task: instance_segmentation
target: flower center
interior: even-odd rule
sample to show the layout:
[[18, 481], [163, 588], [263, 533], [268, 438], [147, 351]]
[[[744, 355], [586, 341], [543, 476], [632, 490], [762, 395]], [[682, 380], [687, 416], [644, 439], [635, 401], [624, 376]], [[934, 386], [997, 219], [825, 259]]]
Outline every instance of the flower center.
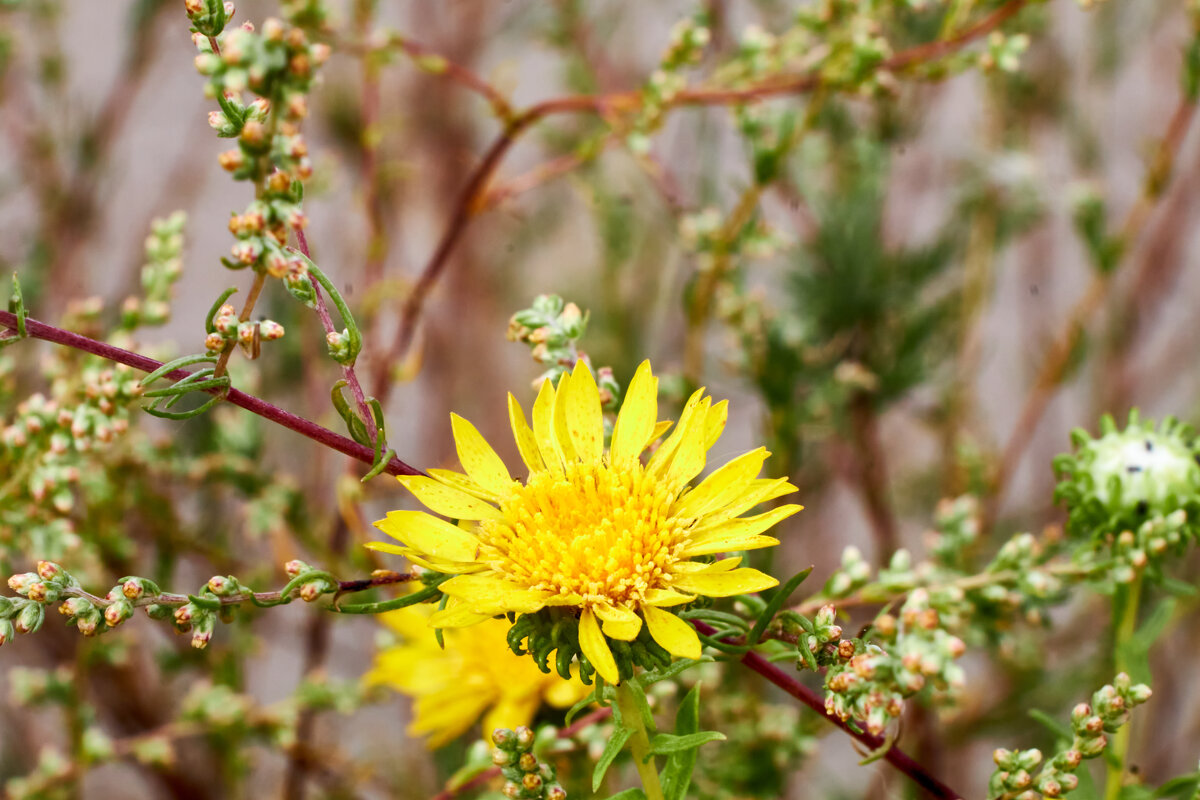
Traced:
[[583, 596], [585, 604], [637, 605], [649, 589], [667, 588], [673, 580], [672, 567], [679, 559], [692, 519], [673, 517], [669, 511], [678, 494], [646, 474], [641, 464], [615, 470], [601, 462], [570, 464], [561, 478], [539, 470], [499, 505], [506, 520], [480, 523], [481, 559], [490, 562], [494, 570], [529, 588]]

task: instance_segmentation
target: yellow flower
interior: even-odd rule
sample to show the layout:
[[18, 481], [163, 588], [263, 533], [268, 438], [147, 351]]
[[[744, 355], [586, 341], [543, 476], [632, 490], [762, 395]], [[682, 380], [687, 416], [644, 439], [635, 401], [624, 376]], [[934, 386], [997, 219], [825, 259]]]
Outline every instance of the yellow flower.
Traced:
[[752, 568], [738, 568], [739, 557], [707, 563], [693, 558], [778, 544], [763, 532], [802, 507], [788, 504], [754, 516], [740, 516], [758, 504], [796, 491], [786, 479], [757, 478], [768, 453], [763, 447], [733, 459], [692, 488], [689, 483], [705, 469], [706, 453], [723, 433], [728, 402], [714, 403], [699, 390], [687, 401], [676, 429], [643, 464], [640, 455], [666, 432], [671, 423], [657, 421], [657, 381], [646, 361], [636, 371], [613, 429], [610, 449], [605, 450], [601, 403], [593, 374], [582, 362], [555, 387], [545, 380], [533, 406], [531, 428], [516, 400], [509, 394], [509, 414], [518, 449], [530, 473], [524, 483], [514, 480], [502, 460], [470, 422], [451, 414], [456, 449], [466, 474], [431, 469], [431, 476], [406, 476], [399, 479], [429, 510], [464, 523], [456, 525], [421, 511], [393, 511], [375, 525], [404, 545], [374, 542], [367, 547], [406, 556], [410, 561], [453, 576], [440, 587], [453, 600], [430, 619], [433, 626], [451, 628], [469, 626], [503, 613], [533, 613], [550, 606], [577, 609], [579, 647], [591, 665], [611, 684], [619, 681], [618, 667], [607, 639], [633, 642], [645, 624], [652, 639], [676, 657], [699, 658], [702, 647], [693, 627], [666, 609], [693, 601], [697, 596], [724, 597], [777, 586], [777, 580]]
[[506, 642], [507, 623], [491, 619], [470, 630], [452, 630], [445, 633], [445, 651], [439, 647], [428, 626], [430, 606], [422, 605], [385, 613], [380, 619], [404, 638], [406, 643], [379, 651], [366, 682], [389, 686], [414, 698], [414, 718], [408, 732], [415, 736], [429, 735], [428, 746], [436, 749], [462, 734], [483, 715], [483, 736], [490, 742], [493, 729], [514, 727], [530, 724], [543, 700], [556, 707], [569, 707], [591, 691], [577, 679], [565, 681], [556, 674], [543, 674], [530, 659], [513, 655]]

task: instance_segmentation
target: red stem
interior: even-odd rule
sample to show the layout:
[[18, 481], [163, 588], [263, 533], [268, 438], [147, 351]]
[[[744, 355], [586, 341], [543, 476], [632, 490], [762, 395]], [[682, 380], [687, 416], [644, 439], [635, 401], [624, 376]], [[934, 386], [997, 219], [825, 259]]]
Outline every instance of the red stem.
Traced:
[[[368, 464], [374, 463], [374, 453], [372, 449], [256, 397], [232, 388], [226, 394], [227, 401], [309, 438], [332, 449]], [[93, 354], [112, 361], [130, 366], [148, 373], [161, 368], [161, 362], [27, 317], [25, 324], [28, 336]], [[425, 473], [398, 459], [391, 459], [383, 470], [390, 475], [416, 475]], [[7, 311], [0, 311], [0, 326], [15, 332], [18, 326], [16, 315]], [[163, 377], [176, 381], [187, 377], [190, 373], [184, 370], [174, 370]], [[207, 390], [209, 394], [220, 394], [222, 389]]]
[[[757, 653], [751, 651], [742, 656], [741, 662], [793, 697], [805, 704], [873, 751], [879, 749], [884, 743], [883, 738], [863, 732], [855, 732], [843, 721], [826, 711], [822, 699], [814, 692]], [[959, 800], [963, 797], [929, 773], [922, 766], [896, 746], [891, 746], [882, 758], [917, 783], [933, 797], [943, 800]], [[689, 620], [700, 633], [710, 636], [716, 633], [715, 629], [698, 620]]]

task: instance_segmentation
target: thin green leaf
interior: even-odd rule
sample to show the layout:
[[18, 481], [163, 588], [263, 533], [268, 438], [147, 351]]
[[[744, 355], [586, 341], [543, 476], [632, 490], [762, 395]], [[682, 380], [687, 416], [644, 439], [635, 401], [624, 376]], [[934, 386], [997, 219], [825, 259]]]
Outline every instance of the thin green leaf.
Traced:
[[760, 614], [754, 627], [747, 638], [746, 644], [751, 647], [755, 646], [760, 640], [771, 621], [791, 595], [813, 571], [814, 567], [810, 566], [796, 574], [772, 594], [764, 611]]
[[564, 720], [564, 725], [569, 726], [577, 715], [594, 703], [598, 702], [596, 691], [594, 689], [589, 695], [572, 706], [568, 711]]
[[[433, 584], [411, 594], [374, 603], [346, 604], [333, 603], [329, 610], [345, 614], [377, 614], [413, 605], [431, 600], [441, 592], [437, 584]], [[440, 632], [440, 628], [434, 630]]]
[[1048, 729], [1057, 739], [1069, 742], [1073, 740], [1074, 735], [1070, 728], [1039, 709], [1031, 709], [1028, 713], [1030, 717]]
[[619, 754], [634, 731], [620, 723], [614, 730], [606, 745], [602, 754], [595, 766], [592, 779], [592, 792], [598, 791], [607, 769]]
[[217, 299], [211, 307], [206, 317], [206, 332], [210, 334], [216, 332], [214, 320], [219, 310], [232, 295], [239, 290], [235, 287], [230, 287], [223, 292]]
[[345, 366], [353, 366], [362, 346], [362, 340], [361, 333], [348, 306], [339, 291], [323, 272], [306, 256], [298, 251], [291, 250], [306, 262], [310, 274], [315, 281], [324, 289], [339, 312], [349, 340], [348, 352], [345, 357], [337, 360]]
[[619, 792], [606, 799], [609, 800], [646, 800], [646, 795], [643, 789], [639, 787], [634, 787]]
[[683, 751], [694, 751], [703, 744], [713, 741], [722, 741], [726, 739], [725, 735], [716, 731], [703, 731], [685, 735], [679, 735], [663, 733], [657, 734], [651, 739], [650, 744], [649, 755], [662, 755], [671, 754]]
[[[696, 748], [672, 753], [668, 758], [661, 774], [661, 782], [665, 800], [685, 800], [698, 754]], [[685, 736], [699, 732], [699, 708], [700, 686], [698, 682], [682, 700], [676, 714], [675, 734]]]
[[141, 385], [146, 386], [161, 377], [177, 369], [199, 363], [216, 363], [217, 357], [212, 355], [204, 354], [196, 354], [178, 358], [163, 364], [141, 380]]
[[216, 404], [224, 399], [217, 395], [196, 409], [184, 412], [174, 412], [164, 411], [152, 406], [145, 407], [143, 410], [147, 413], [160, 418], [172, 420], [186, 420], [200, 415]]
[[1135, 683], [1150, 683], [1152, 679], [1149, 661], [1150, 650], [1159, 639], [1169, 623], [1179, 602], [1175, 597], [1165, 597], [1128, 640], [1119, 644], [1117, 656], [1118, 662], [1126, 665], [1126, 670]]
[[228, 386], [230, 382], [227, 376], [188, 383], [189, 379], [185, 379], [171, 386], [144, 392], [143, 397], [151, 398], [180, 396], [195, 391], [204, 391], [209, 389]]

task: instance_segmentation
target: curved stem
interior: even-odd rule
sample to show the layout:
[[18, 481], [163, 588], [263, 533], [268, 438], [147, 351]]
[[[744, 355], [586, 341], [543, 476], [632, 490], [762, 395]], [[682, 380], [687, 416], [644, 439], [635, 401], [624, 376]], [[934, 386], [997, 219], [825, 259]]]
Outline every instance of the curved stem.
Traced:
[[[789, 694], [862, 743], [871, 751], [879, 750], [884, 745], [884, 738], [850, 729], [847, 724], [825, 710], [823, 699], [813, 691], [757, 653], [752, 651], [741, 657], [740, 662]], [[895, 745], [886, 750], [883, 759], [918, 784], [931, 796], [940, 800], [959, 800], [963, 797], [926, 770], [923, 766]], [[716, 632], [712, 627], [698, 620], [688, 620], [700, 633], [711, 635]]]
[[[1114, 634], [1114, 663], [1117, 672], [1128, 672], [1130, 667], [1125, 647], [1135, 634], [1143, 577], [1139, 572], [1133, 582], [1114, 596], [1114, 617], [1119, 610], [1119, 619], [1114, 619], [1116, 626]], [[1131, 742], [1132, 719], [1114, 734], [1110, 751], [1115, 758], [1107, 761], [1106, 776], [1105, 800], [1118, 800], [1123, 786], [1128, 754]]]
[[637, 691], [630, 680], [616, 685], [616, 700], [624, 725], [633, 731], [628, 744], [646, 795], [649, 800], [664, 800], [654, 757], [650, 755], [649, 737], [640, 710], [633, 693]]
[[[330, 448], [367, 464], [375, 463], [375, 450], [258, 398], [235, 389], [229, 389], [225, 397], [226, 401], [292, 430]], [[73, 348], [150, 373], [162, 367], [163, 362], [26, 317], [25, 323], [28, 336]], [[394, 457], [388, 462], [383, 471], [393, 475], [420, 475], [422, 471]], [[0, 309], [0, 327], [16, 331], [18, 323], [16, 315]], [[176, 381], [187, 378], [189, 373], [183, 370], [175, 370], [162, 377]], [[211, 389], [208, 394], [221, 394], [221, 389]]]

